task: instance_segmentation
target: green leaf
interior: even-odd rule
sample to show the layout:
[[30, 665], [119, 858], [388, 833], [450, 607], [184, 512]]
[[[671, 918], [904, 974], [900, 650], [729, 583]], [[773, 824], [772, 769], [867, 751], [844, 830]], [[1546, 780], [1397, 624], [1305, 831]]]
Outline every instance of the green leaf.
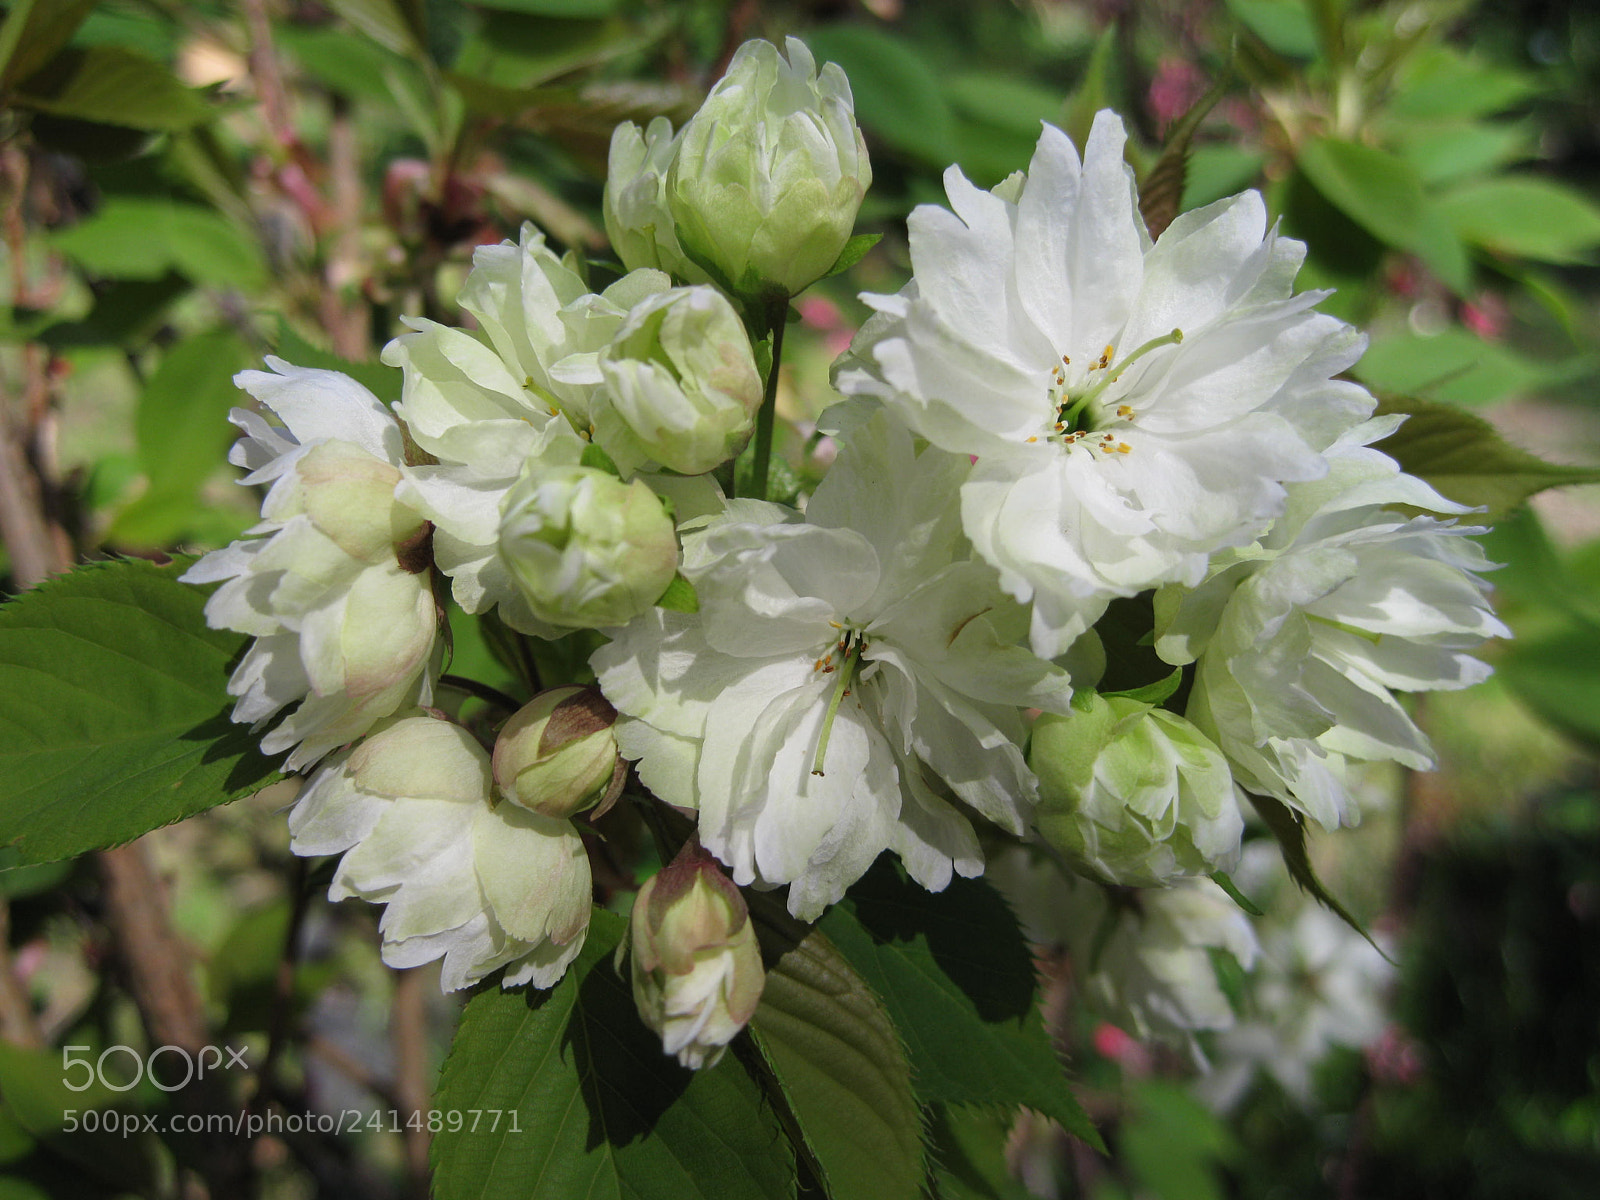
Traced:
[[1600, 207], [1577, 191], [1554, 181], [1528, 176], [1497, 178], [1468, 183], [1443, 196], [1438, 203], [1444, 218], [1468, 241], [1498, 253], [1555, 263], [1575, 263], [1589, 261], [1586, 251], [1600, 244]]
[[296, 366], [339, 371], [354, 379], [385, 404], [392, 405], [400, 399], [403, 376], [400, 369], [387, 366], [376, 360], [354, 361], [315, 346], [303, 339], [280, 315], [275, 354]]
[[880, 233], [854, 235], [846, 243], [832, 266], [823, 277], [827, 278], [847, 271], [863, 258], [884, 236]]
[[434, 1107], [465, 1117], [459, 1132], [447, 1126], [433, 1139], [434, 1196], [441, 1200], [566, 1200], [570, 1198], [662, 1200], [788, 1200], [794, 1188], [792, 1154], [757, 1088], [732, 1055], [710, 1069], [690, 1073], [662, 1051], [660, 1039], [639, 1020], [629, 987], [617, 974], [610, 960], [627, 922], [598, 908], [593, 914], [585, 947], [556, 988], [505, 991], [490, 983], [469, 1000], [441, 1076]]
[[1152, 683], [1137, 688], [1100, 693], [1104, 696], [1112, 696], [1132, 699], [1141, 703], [1159, 706], [1177, 692], [1183, 681], [1183, 669], [1179, 667], [1165, 677]]
[[1005, 1155], [1013, 1114], [974, 1107], [941, 1104], [933, 1107], [930, 1118], [930, 1143], [936, 1163], [934, 1172], [940, 1200], [1030, 1200], [1031, 1192], [1011, 1176]]
[[329, 6], [340, 16], [385, 48], [402, 56], [416, 58], [426, 53], [427, 38], [425, 25], [423, 0], [329, 0]]
[[1490, 522], [1541, 490], [1561, 485], [1600, 482], [1600, 468], [1564, 466], [1550, 463], [1505, 442], [1496, 429], [1481, 418], [1450, 406], [1407, 398], [1386, 398], [1379, 403], [1378, 413], [1403, 412], [1411, 414], [1397, 432], [1377, 444], [1377, 448], [1395, 458], [1408, 473], [1421, 477], [1447, 497], [1468, 506], [1487, 508]]
[[1520, 123], [1475, 123], [1469, 124], [1397, 123], [1390, 136], [1398, 151], [1412, 164], [1425, 184], [1442, 184], [1493, 171], [1532, 155], [1533, 136], [1530, 128]]
[[13, 94], [10, 102], [19, 107], [63, 117], [156, 132], [175, 132], [208, 121], [214, 113], [202, 94], [182, 84], [165, 65], [141, 53], [117, 46], [93, 46], [85, 48], [71, 47], [60, 52], [44, 68], [31, 75]]
[[1118, 33], [1124, 26], [1119, 22], [1108, 22], [1096, 41], [1076, 89], [1068, 101], [1062, 127], [1081, 152], [1085, 148], [1095, 115], [1103, 108], [1115, 107], [1112, 81], [1117, 71]]
[[676, 574], [662, 595], [656, 602], [656, 606], [671, 611], [694, 613], [699, 611], [699, 603], [697, 594], [692, 584], [681, 574]]
[[922, 55], [902, 38], [870, 26], [836, 24], [819, 27], [810, 33], [807, 40], [819, 63], [831, 60], [843, 68], [850, 81], [858, 119], [864, 127], [898, 151], [942, 167], [952, 159], [955, 125], [939, 79]]
[[280, 778], [247, 728], [229, 722], [228, 670], [247, 640], [236, 633], [207, 629], [203, 614], [205, 592], [176, 580], [182, 568], [132, 560], [87, 566], [46, 583], [0, 607], [0, 844], [16, 844], [24, 862], [45, 862], [128, 841], [147, 831], [257, 790]]
[[186, 338], [169, 349], [141, 393], [134, 426], [140, 462], [153, 484], [163, 490], [192, 492], [216, 472], [237, 432], [226, 420], [232, 407], [244, 400], [232, 379], [247, 358], [247, 350], [232, 329], [219, 329]]
[[620, 0], [477, 0], [481, 7], [504, 11], [525, 13], [545, 17], [597, 19], [609, 16], [617, 9]]
[[924, 1176], [920, 1113], [911, 1089], [910, 1070], [895, 1030], [881, 1002], [820, 930], [807, 930], [782, 914], [776, 924], [764, 916], [761, 904], [751, 906], [767, 951], [769, 968], [762, 999], [750, 1026], [763, 1061], [781, 1090], [782, 1110], [791, 1115], [807, 1159], [819, 1174], [829, 1200], [866, 1200], [917, 1195]]
[[1382, 953], [1368, 933], [1337, 898], [1323, 885], [1316, 873], [1307, 850], [1305, 817], [1273, 797], [1246, 793], [1278, 844], [1289, 875], [1299, 887], [1341, 919]]
[[1471, 272], [1466, 252], [1453, 230], [1425, 200], [1420, 177], [1409, 162], [1383, 149], [1331, 137], [1309, 139], [1301, 148], [1297, 161], [1302, 171], [1328, 201], [1377, 238], [1391, 246], [1418, 254], [1444, 282], [1460, 293], [1469, 289]]
[[605, 472], [614, 476], [620, 476], [620, 471], [608, 453], [598, 443], [590, 442], [585, 445], [580, 458], [580, 465]]
[[0, 27], [0, 93], [26, 78], [42, 67], [64, 47], [87, 17], [98, 0], [14, 0]]
[[1240, 1148], [1227, 1127], [1181, 1084], [1148, 1078], [1135, 1083], [1128, 1111], [1120, 1127], [1119, 1147], [1134, 1177], [1145, 1185], [1142, 1193], [1170, 1200], [1222, 1200], [1226, 1193], [1217, 1166], [1237, 1160]]
[[1265, 161], [1264, 154], [1246, 147], [1231, 145], [1203, 145], [1195, 148], [1190, 157], [1181, 207], [1183, 211], [1203, 206], [1253, 186], [1259, 177]]
[[1235, 18], [1276, 52], [1287, 57], [1309, 59], [1317, 56], [1319, 45], [1315, 26], [1305, 4], [1298, 0], [1227, 0], [1227, 9]]
[[982, 881], [956, 878], [942, 892], [930, 893], [904, 878], [897, 867], [884, 858], [818, 924], [882, 1000], [908, 1048], [917, 1098], [925, 1104], [942, 1102], [1034, 1108], [1093, 1145], [1101, 1145], [1097, 1133], [1073, 1095], [1038, 1011], [1033, 960], [1013, 914], [995, 891]]
[[1405, 76], [1388, 102], [1388, 112], [1395, 117], [1432, 119], [1473, 118], [1502, 111], [1539, 91], [1541, 86], [1529, 74], [1475, 61], [1448, 45], [1439, 45], [1412, 56]]
[[1600, 749], [1600, 673], [1593, 668], [1600, 659], [1600, 625], [1574, 619], [1555, 631], [1513, 641], [1496, 662], [1497, 677], [1539, 716], [1559, 730], [1593, 748]]
[[259, 246], [230, 220], [209, 208], [157, 199], [121, 197], [109, 199], [95, 215], [51, 235], [50, 244], [93, 274], [121, 280], [159, 280], [174, 270], [199, 283], [254, 291], [266, 285], [267, 271]]
[[1465, 328], [1453, 325], [1436, 334], [1425, 335], [1408, 331], [1376, 338], [1353, 370], [1359, 380], [1376, 391], [1423, 397], [1476, 407], [1564, 382], [1588, 369], [1585, 359], [1535, 361], [1503, 344], [1485, 341]]

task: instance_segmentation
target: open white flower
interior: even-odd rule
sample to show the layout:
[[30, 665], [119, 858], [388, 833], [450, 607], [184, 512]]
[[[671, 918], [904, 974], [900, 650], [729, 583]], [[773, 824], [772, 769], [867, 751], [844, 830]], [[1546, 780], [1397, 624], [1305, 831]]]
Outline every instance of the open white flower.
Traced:
[[1057, 656], [1102, 613], [1110, 597], [1130, 596], [1164, 581], [1200, 582], [1213, 551], [1250, 542], [1285, 505], [1284, 482], [1313, 479], [1325, 470], [1319, 451], [1370, 411], [1373, 401], [1360, 387], [1332, 378], [1358, 359], [1364, 339], [1337, 319], [1311, 311], [1322, 293], [1290, 294], [1305, 247], [1268, 231], [1263, 201], [1254, 191], [1181, 215], [1153, 245], [1140, 218], [1117, 116], [1098, 114], [1082, 162], [1065, 133], [1046, 125], [1028, 171], [991, 192], [977, 189], [954, 167], [944, 177], [953, 212], [921, 205], [908, 221], [914, 280], [896, 296], [863, 296], [876, 310], [836, 373], [845, 393], [880, 397], [934, 444], [978, 459], [962, 491], [963, 526], [980, 555], [999, 568], [1004, 588], [1021, 601], [1033, 600], [1032, 645], [1040, 655]]
[[291, 847], [299, 855], [343, 854], [328, 894], [335, 901], [352, 896], [387, 905], [380, 923], [385, 963], [410, 968], [443, 957], [441, 985], [446, 992], [471, 985], [504, 965], [503, 985], [553, 986], [582, 947], [590, 914], [590, 870], [580, 836], [568, 821], [541, 816], [515, 804], [494, 801], [490, 757], [464, 728], [435, 717], [416, 715], [392, 721], [352, 750], [331, 759], [310, 782], [290, 815]]
[[1464, 511], [1369, 445], [1400, 424], [1393, 416], [1364, 423], [1328, 449], [1329, 476], [1291, 489], [1289, 510], [1257, 543], [1219, 556], [1208, 579], [1194, 589], [1167, 587], [1157, 594], [1157, 652], [1174, 665], [1199, 660], [1187, 714], [1226, 754], [1240, 783], [1248, 790], [1276, 797], [1331, 829], [1359, 819], [1344, 782], [1345, 760], [1394, 760], [1419, 771], [1433, 765], [1427, 740], [1390, 692], [1471, 687], [1490, 673], [1471, 653], [1484, 639], [1508, 634], [1485, 598], [1485, 585], [1474, 573], [1488, 566], [1471, 528], [1427, 516], [1406, 516], [1391, 505], [1458, 513]]
[[403, 431], [388, 410], [360, 384], [337, 372], [296, 367], [269, 356], [273, 372], [245, 371], [235, 381], [285, 422], [277, 427], [249, 410], [234, 409], [231, 420], [246, 434], [230, 451], [230, 461], [251, 470], [241, 483], [270, 485], [259, 522], [246, 538], [203, 557], [182, 578], [189, 583], [223, 583], [205, 606], [208, 624], [256, 636], [230, 680], [229, 693], [239, 697], [232, 719], [261, 726], [291, 704], [299, 705], [261, 740], [266, 754], [290, 750], [287, 769], [303, 768], [401, 708], [429, 702], [437, 620], [430, 582], [424, 518], [394, 498], [403, 467]]
[[741, 884], [790, 885], [789, 908], [803, 920], [817, 917], [889, 847], [901, 855], [913, 877], [932, 890], [982, 869], [982, 856], [971, 826], [946, 795], [1013, 832], [1021, 832], [1037, 788], [1020, 752], [1021, 704], [1061, 711], [1071, 700], [1066, 674], [1013, 643], [1023, 630], [1023, 612], [1002, 593], [990, 568], [968, 558], [953, 500], [968, 460], [930, 448], [916, 454], [909, 433], [882, 411], [854, 431], [801, 521], [780, 505], [733, 501], [725, 516], [686, 536], [683, 569], [698, 593], [698, 614], [653, 610], [621, 631], [592, 658], [603, 691], [620, 712], [617, 740], [651, 790], [668, 802], [699, 808], [700, 838]]

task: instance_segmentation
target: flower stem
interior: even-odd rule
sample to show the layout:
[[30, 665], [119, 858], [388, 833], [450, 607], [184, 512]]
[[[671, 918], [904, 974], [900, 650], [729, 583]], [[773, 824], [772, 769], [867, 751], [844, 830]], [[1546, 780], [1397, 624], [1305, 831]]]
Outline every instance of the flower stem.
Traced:
[[766, 500], [772, 443], [776, 396], [781, 362], [782, 346], [788, 311], [788, 297], [770, 303], [768, 310], [768, 325], [772, 336], [771, 361], [761, 406], [757, 414], [750, 493], [755, 499]]

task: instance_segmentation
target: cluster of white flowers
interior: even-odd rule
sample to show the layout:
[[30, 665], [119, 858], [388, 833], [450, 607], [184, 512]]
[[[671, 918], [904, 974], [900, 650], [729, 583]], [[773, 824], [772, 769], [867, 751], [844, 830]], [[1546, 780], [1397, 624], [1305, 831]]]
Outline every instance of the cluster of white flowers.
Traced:
[[[984, 828], [1043, 840], [1089, 878], [1150, 889], [1143, 940], [1107, 952], [1142, 969], [1145, 993], [1169, 992], [1207, 943], [1249, 960], [1256, 944], [1206, 877], [1238, 858], [1246, 791], [1273, 797], [1331, 828], [1352, 818], [1341, 780], [1346, 759], [1427, 764], [1426, 744], [1390, 691], [1462, 686], [1484, 674], [1468, 650], [1500, 630], [1474, 573], [1484, 560], [1448, 516], [1461, 511], [1370, 446], [1396, 423], [1370, 420], [1373, 398], [1342, 378], [1364, 340], [1291, 286], [1305, 248], [1273, 231], [1254, 191], [1180, 217], [1153, 243], [1140, 217], [1119, 119], [1100, 113], [1082, 155], [1047, 125], [1029, 168], [989, 192], [948, 171], [949, 210], [923, 205], [909, 219], [913, 279], [898, 294], [865, 296], [876, 311], [834, 373], [844, 398], [823, 419], [840, 452], [801, 509], [725, 493], [715, 476], [771, 417], [756, 344], [773, 330], [774, 308], [827, 272], [844, 249], [870, 175], [845, 76], [791, 39], [786, 50], [750, 42], [685, 128], [623, 126], [614, 136], [604, 216], [627, 273], [596, 293], [579, 258], [554, 254], [537, 231], [478, 251], [460, 298], [474, 331], [416, 320], [382, 354], [405, 378], [393, 413], [344, 376], [281, 365], [239, 380], [284, 426], [239, 411], [247, 483], [271, 483], [260, 527], [192, 568], [190, 581], [219, 582], [207, 618], [258, 638], [233, 678], [237, 719], [264, 728], [263, 747], [314, 773], [291, 820], [299, 853], [344, 853], [333, 891], [384, 903], [384, 957], [403, 966], [443, 957], [446, 988], [505, 969], [504, 982], [554, 983], [584, 940], [591, 879], [573, 813], [615, 800], [627, 759], [656, 798], [697, 813], [699, 840], [742, 887], [785, 888], [791, 913], [815, 920], [888, 848], [930, 890], [984, 870]], [[427, 706], [439, 669], [435, 572], [457, 606], [535, 638], [601, 628], [609, 640], [591, 659], [602, 693], [545, 695], [508, 722], [493, 755]], [[755, 1003], [724, 942], [743, 915], [714, 906], [721, 922], [699, 984], [640, 1004], [693, 1064], [715, 1060], [731, 1003]], [[703, 961], [659, 932], [706, 924], [693, 914], [652, 924], [635, 971]], [[1172, 677], [1097, 694], [1103, 673], [1152, 645]], [[1180, 1029], [1218, 1024], [1216, 996], [1139, 1009]], [[1141, 596], [1149, 617], [1137, 644], [1099, 624], [1112, 604]]]

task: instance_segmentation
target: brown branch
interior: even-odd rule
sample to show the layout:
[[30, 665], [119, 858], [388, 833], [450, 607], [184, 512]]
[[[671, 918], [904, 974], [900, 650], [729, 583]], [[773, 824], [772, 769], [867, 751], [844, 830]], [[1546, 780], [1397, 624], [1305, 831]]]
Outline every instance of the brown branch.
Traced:
[[427, 1200], [429, 1193], [429, 1156], [430, 1138], [425, 1118], [432, 1098], [426, 1032], [426, 999], [429, 980], [426, 973], [418, 968], [396, 970], [391, 1026], [396, 1068], [395, 1090], [401, 1102], [400, 1111], [405, 1114], [405, 1146], [409, 1195], [419, 1200]]

